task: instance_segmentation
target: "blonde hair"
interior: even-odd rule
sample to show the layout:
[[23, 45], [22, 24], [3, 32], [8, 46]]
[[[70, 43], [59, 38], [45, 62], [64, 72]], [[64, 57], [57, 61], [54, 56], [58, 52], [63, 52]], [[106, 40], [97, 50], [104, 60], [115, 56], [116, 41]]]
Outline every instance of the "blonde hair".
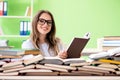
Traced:
[[56, 32], [56, 28], [53, 16], [49, 11], [45, 10], [40, 10], [34, 17], [32, 23], [32, 31], [30, 37], [32, 40], [32, 42], [36, 49], [39, 49], [39, 42], [40, 44], [39, 40], [40, 34], [37, 29], [37, 24], [40, 16], [44, 13], [46, 13], [51, 16], [52, 22], [51, 31], [48, 33], [46, 37], [48, 45], [49, 45], [49, 50], [47, 51], [52, 50], [53, 50], [56, 56], [58, 54], [59, 50], [57, 43], [60, 41], [59, 39], [55, 37]]

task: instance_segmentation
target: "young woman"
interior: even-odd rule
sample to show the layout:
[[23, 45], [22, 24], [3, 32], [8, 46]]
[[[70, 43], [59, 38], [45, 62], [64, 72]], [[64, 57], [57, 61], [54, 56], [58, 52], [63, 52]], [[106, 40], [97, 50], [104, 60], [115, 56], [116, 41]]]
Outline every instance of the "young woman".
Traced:
[[57, 56], [64, 59], [65, 58], [67, 57], [67, 53], [64, 49], [64, 47], [60, 39], [58, 37], [57, 39], [55, 35], [56, 33], [56, 29], [55, 22], [53, 16], [49, 11], [45, 10], [40, 10], [35, 16], [33, 19], [32, 24], [32, 31], [29, 39], [23, 42], [22, 47], [22, 49], [39, 49], [42, 53], [43, 56], [48, 57], [53, 56], [51, 57], [56, 56]]

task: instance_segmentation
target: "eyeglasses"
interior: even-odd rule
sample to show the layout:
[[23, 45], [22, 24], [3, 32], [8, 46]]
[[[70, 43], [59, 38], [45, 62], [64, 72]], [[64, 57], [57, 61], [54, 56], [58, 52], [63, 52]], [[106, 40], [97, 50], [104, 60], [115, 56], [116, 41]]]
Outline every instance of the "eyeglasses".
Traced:
[[38, 24], [43, 25], [44, 25], [46, 22], [48, 26], [52, 26], [52, 20], [46, 20], [41, 18], [38, 20]]

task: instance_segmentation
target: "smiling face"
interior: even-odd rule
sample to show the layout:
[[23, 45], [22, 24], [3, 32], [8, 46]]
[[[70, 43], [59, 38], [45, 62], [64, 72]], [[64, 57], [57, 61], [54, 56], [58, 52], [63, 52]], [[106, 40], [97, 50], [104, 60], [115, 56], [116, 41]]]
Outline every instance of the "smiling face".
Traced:
[[37, 29], [38, 31], [41, 35], [45, 35], [51, 31], [52, 23], [51, 16], [50, 15], [46, 13], [42, 13], [40, 17], [39, 18], [37, 25]]

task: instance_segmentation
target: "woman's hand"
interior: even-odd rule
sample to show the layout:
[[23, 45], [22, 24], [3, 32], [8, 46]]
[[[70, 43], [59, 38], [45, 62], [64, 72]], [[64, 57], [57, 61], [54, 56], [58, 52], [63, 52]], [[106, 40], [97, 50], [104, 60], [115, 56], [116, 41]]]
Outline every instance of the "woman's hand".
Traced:
[[63, 59], [67, 58], [67, 51], [61, 51], [58, 53], [58, 57], [62, 58]]

